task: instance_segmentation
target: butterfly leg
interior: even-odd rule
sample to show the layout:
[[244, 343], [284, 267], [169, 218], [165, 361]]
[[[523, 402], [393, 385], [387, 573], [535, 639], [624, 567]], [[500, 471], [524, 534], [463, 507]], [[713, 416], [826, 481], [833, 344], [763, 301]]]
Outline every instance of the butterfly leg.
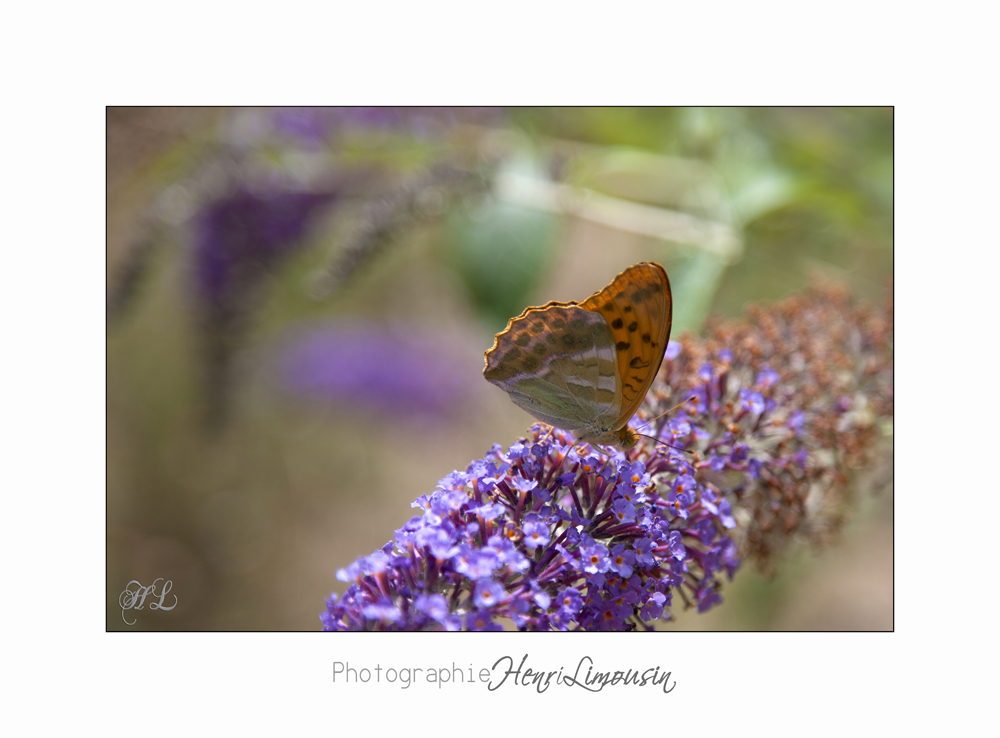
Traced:
[[598, 470], [597, 474], [600, 475], [600, 474], [612, 459], [612, 454], [601, 448], [598, 449], [601, 453], [605, 454], [606, 458], [600, 469]]
[[603, 447], [595, 443], [591, 443], [591, 448], [595, 451], [604, 456], [607, 457], [607, 460], [610, 460], [612, 453], [608, 451]]

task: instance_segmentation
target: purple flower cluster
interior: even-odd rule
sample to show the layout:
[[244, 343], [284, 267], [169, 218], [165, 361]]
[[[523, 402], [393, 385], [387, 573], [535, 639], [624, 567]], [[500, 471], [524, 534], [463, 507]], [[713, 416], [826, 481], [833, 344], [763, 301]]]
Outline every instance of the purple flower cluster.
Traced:
[[744, 557], [769, 571], [780, 552], [795, 539], [822, 545], [841, 527], [851, 498], [850, 470], [874, 463], [891, 440], [880, 428], [892, 425], [892, 309], [852, 304], [842, 289], [823, 285], [769, 306], [749, 306], [746, 320], [711, 322], [704, 338], [687, 335], [669, 343], [661, 371], [632, 424], [648, 436], [626, 454], [600, 455], [560, 430], [534, 425], [532, 440], [522, 439], [504, 452], [501, 447], [442, 480], [434, 493], [414, 503], [423, 513], [409, 521], [384, 548], [337, 573], [349, 586], [342, 598], [332, 594], [321, 618], [326, 630], [495, 629], [504, 624], [523, 630], [628, 630], [669, 619], [674, 596], [701, 613], [719, 603], [722, 572], [731, 577]]
[[[727, 532], [736, 525], [728, 501], [696, 479], [698, 469], [682, 451], [646, 443], [639, 452], [599, 454], [586, 444], [576, 445], [569, 434], [535, 425], [532, 439], [522, 439], [505, 451], [497, 444], [486, 457], [442, 479], [433, 493], [413, 503], [422, 512], [397, 531], [393, 542], [339, 572], [338, 579], [351, 583], [342, 598], [332, 594], [322, 620], [326, 630], [494, 630], [504, 621], [521, 630], [632, 630], [669, 617], [674, 593], [703, 612], [721, 601], [719, 576], [724, 572], [731, 577], [739, 564], [736, 547]], [[697, 423], [682, 411], [665, 426], [671, 444], [679, 449], [697, 443], [702, 434]]]

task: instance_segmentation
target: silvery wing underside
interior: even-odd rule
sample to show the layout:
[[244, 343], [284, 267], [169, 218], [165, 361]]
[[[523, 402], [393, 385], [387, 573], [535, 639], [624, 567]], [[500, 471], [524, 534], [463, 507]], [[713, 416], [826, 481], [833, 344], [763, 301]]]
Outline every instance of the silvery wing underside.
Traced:
[[510, 320], [506, 329], [496, 336], [495, 344], [486, 354], [485, 378], [508, 392], [513, 402], [541, 421], [568, 431], [584, 431], [585, 435], [601, 435], [614, 425], [620, 413], [621, 398], [613, 336], [608, 324], [600, 314], [571, 303], [550, 302], [545, 306], [527, 309], [519, 316]]

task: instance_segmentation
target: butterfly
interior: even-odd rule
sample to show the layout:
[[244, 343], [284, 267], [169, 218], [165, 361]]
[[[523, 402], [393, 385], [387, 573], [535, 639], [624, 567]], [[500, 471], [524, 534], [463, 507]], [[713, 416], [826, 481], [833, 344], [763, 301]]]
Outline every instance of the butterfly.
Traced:
[[624, 270], [608, 285], [580, 303], [551, 301], [540, 307], [529, 307], [510, 321], [485, 354], [484, 378], [507, 392], [512, 401], [540, 421], [570, 432], [580, 441], [616, 446], [626, 451], [634, 446], [640, 436], [627, 425], [645, 396], [660, 367], [668, 340], [672, 316], [672, 299], [668, 276], [661, 265], [643, 261]]

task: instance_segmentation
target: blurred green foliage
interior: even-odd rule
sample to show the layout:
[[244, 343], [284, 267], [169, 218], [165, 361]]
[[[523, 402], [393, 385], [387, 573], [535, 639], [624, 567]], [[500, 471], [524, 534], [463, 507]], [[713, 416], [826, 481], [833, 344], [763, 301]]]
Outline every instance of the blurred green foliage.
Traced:
[[[872, 300], [882, 294], [892, 267], [893, 123], [891, 108], [520, 108], [509, 111], [510, 122], [526, 133], [538, 152], [572, 151], [572, 160], [564, 177], [568, 183], [630, 202], [673, 209], [733, 228], [743, 242], [740, 267], [729, 269], [732, 259], [717, 259], [696, 243], [668, 250], [662, 260], [668, 267], [676, 296], [676, 327], [697, 329], [709, 310], [734, 317], [746, 300], [776, 298], [800, 288], [817, 272], [850, 283], [857, 293]], [[476, 303], [496, 326], [502, 316], [518, 315], [549, 261], [555, 231], [541, 227], [545, 218], [528, 216], [524, 209], [487, 205], [478, 221], [467, 212], [454, 216], [450, 252], [456, 266], [473, 287]], [[503, 263], [506, 252], [514, 256], [514, 263]]]
[[452, 266], [469, 287], [471, 300], [484, 315], [492, 329], [498, 332], [504, 329], [508, 319], [517, 315], [525, 308], [530, 297], [547, 274], [557, 240], [559, 222], [555, 216], [516, 205], [488, 200], [468, 211], [454, 211], [448, 225], [449, 256]]
[[848, 282], [861, 295], [874, 299], [881, 293], [892, 266], [893, 186], [893, 112], [891, 108], [537, 108], [512, 111], [513, 121], [540, 136], [587, 142], [606, 148], [635, 147], [658, 154], [699, 161], [716, 172], [726, 190], [731, 222], [744, 231], [745, 247], [743, 262], [726, 272], [711, 303], [712, 310], [728, 315], [738, 315], [745, 300], [775, 298], [801, 287], [811, 273], [819, 271]]

